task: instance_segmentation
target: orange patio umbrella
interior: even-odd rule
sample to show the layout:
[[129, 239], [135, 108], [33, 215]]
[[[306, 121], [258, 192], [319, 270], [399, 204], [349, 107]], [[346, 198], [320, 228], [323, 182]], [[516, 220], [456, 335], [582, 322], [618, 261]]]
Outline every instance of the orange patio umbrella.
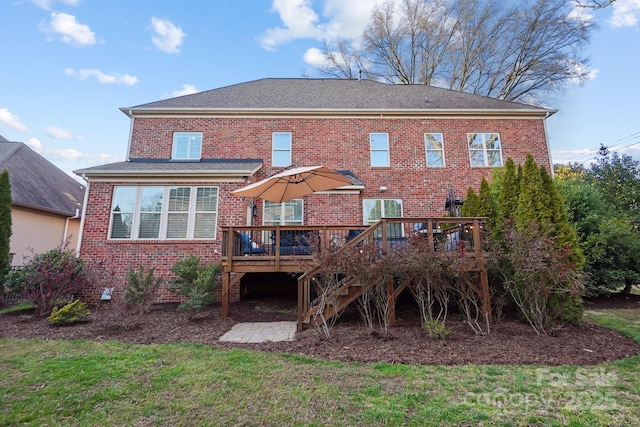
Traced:
[[349, 185], [352, 183], [342, 174], [330, 168], [322, 166], [307, 166], [288, 169], [234, 191], [230, 193], [240, 196], [261, 198], [276, 203], [280, 203], [321, 191], [326, 191]]

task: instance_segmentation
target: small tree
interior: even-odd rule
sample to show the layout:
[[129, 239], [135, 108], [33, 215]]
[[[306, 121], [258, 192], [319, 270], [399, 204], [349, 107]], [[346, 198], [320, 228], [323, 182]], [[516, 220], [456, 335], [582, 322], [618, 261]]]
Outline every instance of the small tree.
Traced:
[[221, 268], [220, 263], [211, 265], [200, 264], [201, 258], [193, 255], [183, 260], [177, 262], [170, 270], [177, 276], [168, 290], [186, 298], [179, 304], [179, 309], [190, 311], [192, 316], [196, 313], [202, 310], [215, 301], [215, 295], [213, 292], [218, 285]]
[[469, 217], [476, 216], [478, 211], [479, 205], [479, 198], [472, 187], [469, 187], [466, 194], [463, 204], [460, 211], [461, 216], [465, 217]]
[[0, 284], [4, 283], [4, 279], [9, 271], [10, 267], [10, 238], [12, 234], [12, 229], [11, 206], [12, 202], [11, 191], [11, 186], [8, 171], [5, 169], [0, 176]]

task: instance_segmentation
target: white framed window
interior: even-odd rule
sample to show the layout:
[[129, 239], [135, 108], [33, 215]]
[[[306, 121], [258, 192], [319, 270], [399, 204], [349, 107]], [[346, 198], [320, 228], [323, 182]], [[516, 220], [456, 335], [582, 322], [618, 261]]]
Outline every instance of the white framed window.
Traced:
[[426, 163], [428, 167], [444, 167], [445, 165], [443, 137], [443, 133], [425, 133], [424, 135], [426, 155]]
[[109, 235], [110, 239], [126, 239], [130, 240], [145, 239], [155, 239], [159, 240], [172, 239], [216, 239], [218, 208], [218, 187], [164, 186], [115, 186], [113, 194]]
[[467, 133], [471, 166], [488, 166], [493, 167], [498, 166], [502, 166], [501, 142], [499, 133]]
[[202, 140], [202, 132], [175, 132], [173, 137], [172, 160], [201, 160]]
[[292, 134], [289, 132], [274, 132], [272, 135], [272, 166], [286, 167], [291, 165], [292, 139]]
[[[402, 199], [363, 199], [363, 221], [364, 225], [373, 225], [381, 219], [384, 218], [395, 218], [403, 216]], [[387, 233], [388, 237], [401, 237], [405, 234], [401, 223], [397, 223], [395, 224], [388, 224]], [[379, 237], [380, 233], [379, 234], [375, 237]]]
[[[289, 201], [281, 203], [276, 203], [264, 200], [263, 209], [263, 225], [271, 226], [286, 225], [303, 225], [303, 199], [294, 199]], [[263, 241], [269, 241], [272, 235], [272, 231], [263, 231]]]
[[276, 203], [268, 201], [264, 201], [263, 212], [263, 225], [275, 226], [278, 225], [303, 225], [303, 199], [294, 199], [289, 201], [281, 203]]
[[389, 144], [388, 133], [370, 133], [370, 142], [371, 164], [372, 167], [390, 167]]

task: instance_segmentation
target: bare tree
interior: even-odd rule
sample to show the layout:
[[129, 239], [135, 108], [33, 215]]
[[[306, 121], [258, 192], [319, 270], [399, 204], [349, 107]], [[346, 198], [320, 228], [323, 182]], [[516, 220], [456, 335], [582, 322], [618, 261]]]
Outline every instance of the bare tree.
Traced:
[[332, 77], [348, 79], [354, 79], [360, 76], [360, 72], [366, 73], [366, 67], [360, 51], [356, 49], [345, 39], [339, 39], [332, 44], [326, 41], [322, 53], [327, 65], [320, 66], [320, 71], [324, 74]]
[[582, 56], [582, 48], [589, 43], [595, 22], [572, 14], [570, 5], [564, 0], [532, 0], [517, 2], [512, 8], [497, 0], [404, 0], [400, 3], [388, 0], [374, 8], [370, 24], [363, 33], [363, 51], [356, 51], [344, 41], [339, 42], [337, 51], [325, 48], [326, 70], [333, 70], [335, 76], [352, 78], [352, 65], [356, 64], [370, 76], [393, 83], [438, 85], [461, 91], [510, 100], [530, 101], [562, 88], [569, 82], [584, 82], [587, 77], [587, 59]]
[[596, 9], [601, 9], [606, 7], [610, 5], [616, 1], [614, 0], [592, 0], [584, 1], [576, 0], [576, 4], [580, 7]]

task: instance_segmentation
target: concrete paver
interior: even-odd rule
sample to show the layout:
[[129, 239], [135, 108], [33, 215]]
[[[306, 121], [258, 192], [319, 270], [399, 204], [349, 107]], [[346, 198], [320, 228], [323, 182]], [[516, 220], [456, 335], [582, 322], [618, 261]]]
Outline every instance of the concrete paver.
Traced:
[[232, 329], [219, 338], [219, 341], [227, 342], [252, 343], [290, 341], [294, 340], [295, 334], [297, 327], [296, 322], [284, 321], [278, 322], [256, 322], [240, 323], [233, 326]]

